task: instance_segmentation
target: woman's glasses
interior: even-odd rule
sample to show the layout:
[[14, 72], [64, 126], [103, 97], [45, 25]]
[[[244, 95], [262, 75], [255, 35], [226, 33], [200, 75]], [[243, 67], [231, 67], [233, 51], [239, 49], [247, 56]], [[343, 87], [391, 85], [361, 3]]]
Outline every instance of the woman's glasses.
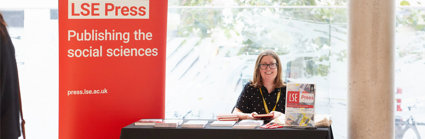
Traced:
[[260, 68], [263, 70], [267, 69], [268, 66], [270, 69], [275, 69], [277, 67], [277, 63], [272, 63], [270, 64], [259, 64]]

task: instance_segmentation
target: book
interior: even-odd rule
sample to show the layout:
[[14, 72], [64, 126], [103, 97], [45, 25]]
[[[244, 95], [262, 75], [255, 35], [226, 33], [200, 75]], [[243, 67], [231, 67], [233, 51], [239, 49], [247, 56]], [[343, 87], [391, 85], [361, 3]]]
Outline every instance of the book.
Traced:
[[217, 120], [222, 121], [237, 121], [240, 119], [238, 118], [217, 118]]
[[179, 126], [184, 121], [182, 120], [175, 120], [167, 119], [165, 120], [164, 120], [160, 123], [155, 123], [154, 127], [171, 127], [175, 128]]
[[229, 127], [233, 126], [236, 122], [237, 121], [215, 121], [211, 123], [210, 126], [214, 126], [225, 127]]
[[315, 94], [315, 84], [305, 83], [288, 83], [287, 86], [287, 90], [286, 95], [287, 97], [285, 113], [285, 120], [286, 126], [305, 127], [314, 127], [314, 116]]
[[242, 120], [238, 122], [238, 123], [233, 126], [233, 128], [238, 129], [251, 129], [255, 128], [264, 124], [264, 120], [258, 120], [244, 119], [246, 120]]
[[236, 114], [221, 114], [217, 116], [217, 120], [222, 121], [238, 121], [239, 119], [238, 115]]
[[267, 114], [258, 114], [252, 116], [255, 118], [273, 118], [274, 115], [271, 113]]
[[188, 121], [184, 123], [183, 123], [181, 127], [184, 128], [204, 128], [208, 122], [208, 120], [191, 120], [189, 121]]
[[162, 119], [141, 119], [139, 120], [134, 123], [136, 126], [154, 126], [156, 122], [157, 123], [160, 123], [164, 120]]

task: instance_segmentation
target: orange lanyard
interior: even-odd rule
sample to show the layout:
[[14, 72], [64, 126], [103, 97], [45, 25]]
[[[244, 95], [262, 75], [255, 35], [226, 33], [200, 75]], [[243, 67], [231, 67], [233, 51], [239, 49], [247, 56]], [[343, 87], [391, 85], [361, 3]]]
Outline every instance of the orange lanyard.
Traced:
[[[262, 90], [260, 87], [259, 89], [262, 96], [263, 101], [266, 113], [268, 114], [269, 112], [266, 102], [263, 95]], [[280, 97], [281, 92], [279, 90], [277, 97], [276, 103], [273, 109], [271, 110], [274, 111], [275, 111], [278, 101]]]

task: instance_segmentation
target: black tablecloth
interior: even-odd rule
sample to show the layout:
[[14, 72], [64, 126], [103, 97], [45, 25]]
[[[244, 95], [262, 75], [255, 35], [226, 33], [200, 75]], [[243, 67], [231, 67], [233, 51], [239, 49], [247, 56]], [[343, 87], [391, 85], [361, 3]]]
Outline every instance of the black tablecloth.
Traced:
[[[121, 131], [121, 139], [152, 139], [159, 138], [163, 139], [176, 138], [188, 138], [211, 139], [234, 138], [241, 138], [248, 139], [246, 138], [269, 139], [279, 138], [286, 139], [333, 139], [332, 129], [327, 127], [319, 128], [287, 128], [267, 129], [263, 129], [258, 127], [255, 129], [232, 129], [232, 127], [213, 127], [208, 125], [204, 128], [183, 128], [179, 127], [175, 128], [158, 128], [146, 126], [135, 126], [134, 123], [124, 127]], [[210, 124], [211, 122], [214, 120], [210, 120]]]

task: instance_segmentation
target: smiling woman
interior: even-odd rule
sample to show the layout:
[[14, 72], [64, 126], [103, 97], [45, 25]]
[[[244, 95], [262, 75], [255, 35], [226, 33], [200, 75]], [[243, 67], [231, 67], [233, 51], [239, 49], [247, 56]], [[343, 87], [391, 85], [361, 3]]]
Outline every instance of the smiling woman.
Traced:
[[282, 80], [282, 69], [281, 62], [278, 56], [274, 51], [270, 50], [266, 50], [259, 55], [256, 61], [254, 72], [253, 80], [247, 83], [241, 93], [237, 101], [237, 103], [233, 111], [234, 114], [237, 114], [240, 119], [253, 119], [258, 114], [272, 114], [276, 118], [282, 115], [285, 110], [286, 91], [286, 87]]

